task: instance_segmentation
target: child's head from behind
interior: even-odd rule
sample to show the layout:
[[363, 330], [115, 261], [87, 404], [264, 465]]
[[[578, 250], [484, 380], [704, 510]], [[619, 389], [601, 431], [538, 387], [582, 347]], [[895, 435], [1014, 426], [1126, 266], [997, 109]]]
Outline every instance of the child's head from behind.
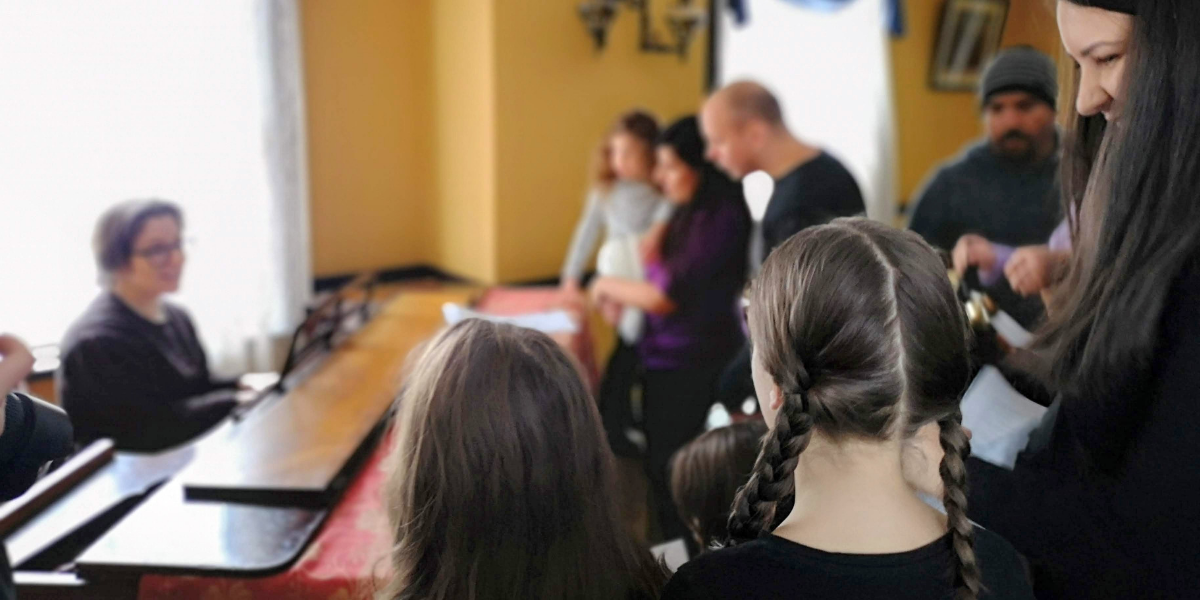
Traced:
[[470, 319], [448, 329], [430, 343], [415, 366], [400, 400], [387, 496], [389, 517], [395, 537], [392, 556], [396, 574], [390, 597], [451, 598], [566, 597], [581, 589], [594, 590], [601, 597], [623, 597], [632, 591], [654, 589], [656, 572], [648, 552], [637, 547], [618, 519], [614, 504], [607, 496], [615, 486], [614, 461], [606, 443], [594, 405], [571, 360], [549, 337], [535, 331]]
[[655, 164], [655, 145], [659, 132], [659, 126], [656, 119], [648, 113], [635, 110], [620, 116], [603, 143], [605, 165], [613, 180], [620, 180], [650, 182]]
[[751, 294], [748, 316], [754, 349], [752, 368], [756, 391], [771, 431], [765, 440], [751, 479], [735, 504], [729, 531], [735, 541], [750, 539], [774, 528], [786, 515], [775, 509], [794, 495], [794, 473], [810, 441], [827, 453], [864, 443], [879, 449], [895, 448], [907, 478], [910, 464], [928, 457], [939, 458], [940, 483], [959, 564], [960, 585], [978, 591], [978, 570], [973, 557], [970, 525], [965, 516], [965, 456], [968, 448], [958, 404], [970, 376], [967, 324], [940, 258], [919, 236], [862, 219], [847, 219], [801, 232], [776, 249], [765, 263]]
[[727, 525], [730, 509], [737, 491], [748, 479], [759, 451], [760, 439], [769, 430], [765, 422], [755, 419], [711, 430], [701, 435], [676, 452], [672, 460], [671, 473], [671, 492], [682, 521], [687, 525], [702, 550], [728, 538]]

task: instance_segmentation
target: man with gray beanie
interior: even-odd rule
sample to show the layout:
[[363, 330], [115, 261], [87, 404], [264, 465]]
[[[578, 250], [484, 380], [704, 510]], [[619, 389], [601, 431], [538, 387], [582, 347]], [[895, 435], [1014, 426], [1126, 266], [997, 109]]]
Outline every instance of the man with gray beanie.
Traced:
[[[987, 137], [966, 147], [959, 156], [939, 167], [917, 195], [909, 227], [933, 245], [949, 251], [960, 245], [969, 245], [978, 250], [971, 265], [979, 267], [980, 272], [995, 271], [985, 255], [993, 243], [1010, 247], [1044, 244], [1062, 219], [1058, 181], [1058, 136], [1054, 121], [1058, 85], [1054, 62], [1042, 52], [1028, 47], [1015, 47], [1000, 52], [984, 72], [979, 95]], [[1004, 277], [971, 277], [967, 282], [988, 292], [997, 305], [1027, 327], [1033, 326], [1045, 310], [1040, 299], [1016, 293]]]

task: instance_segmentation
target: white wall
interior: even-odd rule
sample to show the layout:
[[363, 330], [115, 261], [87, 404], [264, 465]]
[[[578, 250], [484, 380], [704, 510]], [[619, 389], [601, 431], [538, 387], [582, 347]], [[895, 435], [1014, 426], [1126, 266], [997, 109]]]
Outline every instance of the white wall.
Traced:
[[[781, 0], [760, 0], [749, 3], [749, 20], [739, 27], [726, 10], [719, 11], [718, 79], [722, 84], [744, 79], [756, 80], [771, 89], [780, 99], [788, 127], [803, 140], [821, 146], [841, 160], [859, 181], [871, 218], [891, 223], [896, 212], [897, 170], [888, 35], [885, 19], [885, 0], [858, 0], [833, 13], [820, 12]], [[762, 214], [751, 193], [752, 212]]]

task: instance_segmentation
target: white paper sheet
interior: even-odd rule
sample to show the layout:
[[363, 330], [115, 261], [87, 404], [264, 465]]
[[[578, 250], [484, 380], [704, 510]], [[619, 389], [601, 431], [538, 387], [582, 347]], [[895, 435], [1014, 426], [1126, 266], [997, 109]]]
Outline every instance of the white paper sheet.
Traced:
[[655, 559], [662, 558], [671, 572], [675, 571], [689, 560], [688, 551], [683, 539], [676, 539], [654, 546], [650, 550]]
[[1047, 409], [1023, 396], [1013, 388], [996, 367], [984, 366], [966, 392], [961, 405], [964, 426], [972, 431], [972, 455], [1001, 467], [1012, 469], [1018, 453], [1026, 446], [1030, 433], [1040, 422]]
[[1015, 348], [1027, 348], [1033, 340], [1033, 335], [1008, 314], [1003, 311], [997, 311], [991, 318], [991, 323], [996, 332], [1001, 337], [1011, 346]]
[[572, 334], [577, 332], [577, 326], [566, 311], [558, 310], [525, 314], [517, 316], [500, 316], [484, 314], [453, 303], [445, 303], [442, 308], [444, 317], [448, 325], [453, 325], [463, 320], [474, 318], [500, 323], [505, 323], [550, 334], [555, 333], [567, 333]]

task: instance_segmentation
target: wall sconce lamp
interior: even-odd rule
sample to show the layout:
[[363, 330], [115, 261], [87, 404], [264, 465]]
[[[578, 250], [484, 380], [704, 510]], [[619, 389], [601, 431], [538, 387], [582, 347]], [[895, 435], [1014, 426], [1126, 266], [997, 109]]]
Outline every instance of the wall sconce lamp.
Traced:
[[592, 38], [598, 52], [605, 47], [608, 32], [621, 4], [638, 11], [639, 15], [640, 42], [639, 46], [642, 51], [648, 53], [668, 53], [677, 54], [681, 59], [685, 59], [691, 42], [695, 35], [707, 25], [707, 11], [691, 4], [691, 0], [679, 0], [677, 5], [666, 10], [664, 20], [673, 40], [671, 43], [663, 42], [651, 23], [651, 15], [650, 0], [588, 0], [579, 5], [579, 14]]

